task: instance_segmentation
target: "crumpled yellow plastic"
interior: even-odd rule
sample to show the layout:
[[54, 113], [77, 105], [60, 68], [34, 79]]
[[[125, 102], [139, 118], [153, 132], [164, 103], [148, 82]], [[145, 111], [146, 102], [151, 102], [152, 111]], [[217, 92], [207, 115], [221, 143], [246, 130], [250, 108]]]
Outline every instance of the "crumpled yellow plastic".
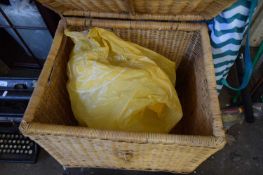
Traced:
[[165, 133], [169, 132], [182, 117], [182, 109], [174, 87], [176, 78], [175, 73], [175, 63], [157, 53], [133, 43], [123, 40], [111, 32], [100, 28], [91, 28], [88, 33], [65, 31], [65, 35], [69, 36], [73, 41], [75, 45], [70, 55], [67, 71], [68, 75], [67, 89], [69, 94], [73, 112], [80, 125], [100, 129], [128, 131], [143, 132], [156, 132]]

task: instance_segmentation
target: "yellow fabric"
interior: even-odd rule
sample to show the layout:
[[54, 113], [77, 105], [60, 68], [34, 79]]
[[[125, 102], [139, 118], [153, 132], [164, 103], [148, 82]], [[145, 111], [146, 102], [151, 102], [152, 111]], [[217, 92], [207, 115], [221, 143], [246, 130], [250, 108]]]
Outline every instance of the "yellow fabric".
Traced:
[[86, 34], [75, 32], [65, 31], [65, 34], [71, 38], [75, 44], [70, 56], [68, 64], [68, 79], [67, 87], [69, 94], [74, 115], [81, 125], [93, 128], [114, 130], [147, 132], [169, 132], [182, 117], [182, 113], [181, 106], [174, 88], [175, 84], [175, 63], [157, 53], [133, 43], [125, 41], [120, 38], [111, 32], [100, 28], [93, 28]]

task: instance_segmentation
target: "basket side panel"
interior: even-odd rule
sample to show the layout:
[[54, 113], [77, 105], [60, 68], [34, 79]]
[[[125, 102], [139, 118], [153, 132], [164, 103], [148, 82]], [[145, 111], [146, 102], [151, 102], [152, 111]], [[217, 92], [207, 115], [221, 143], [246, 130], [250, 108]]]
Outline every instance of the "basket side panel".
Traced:
[[196, 34], [195, 40], [192, 41], [192, 47], [189, 47], [191, 53], [188, 58], [184, 58], [190, 60], [184, 65], [179, 67], [177, 75], [178, 75], [177, 87], [179, 96], [183, 109], [184, 116], [192, 116], [190, 117], [184, 117], [178, 125], [177, 128], [181, 126], [182, 134], [207, 135], [212, 135], [220, 137], [224, 137], [224, 133], [223, 129], [219, 105], [216, 89], [215, 76], [213, 65], [210, 43], [207, 28], [208, 27], [204, 26], [200, 30], [200, 32]]
[[33, 93], [24, 116], [22, 120], [26, 123], [36, 122], [58, 124], [70, 124], [74, 123], [74, 118], [71, 110], [67, 92], [65, 87], [67, 79], [66, 72], [66, 65], [69, 52], [67, 39], [64, 35], [64, 21], [60, 21], [49, 55], [46, 61], [40, 76], [36, 87]]
[[177, 75], [177, 80], [178, 78], [177, 85], [178, 93], [183, 110], [183, 114], [188, 117], [183, 117], [177, 127], [178, 128], [180, 127], [182, 134], [207, 135], [212, 135], [212, 126], [211, 117], [212, 119], [211, 109], [207, 107], [208, 98], [207, 89], [208, 87], [205, 74], [205, 70], [204, 57], [202, 49], [202, 45], [201, 36], [200, 32], [196, 34], [196, 40], [194, 40], [191, 48], [192, 50], [191, 54], [188, 58], [189, 62], [185, 62], [185, 65], [179, 67]]
[[221, 112], [216, 87], [216, 82], [215, 73], [212, 55], [211, 50], [210, 40], [207, 27], [203, 27], [200, 31], [201, 35], [202, 49], [202, 51], [204, 59], [202, 63], [204, 66], [205, 73], [204, 75], [205, 79], [203, 79], [203, 84], [199, 84], [204, 88], [204, 87], [207, 89], [202, 89], [200, 92], [201, 97], [205, 97], [207, 99], [202, 100], [201, 104], [203, 108], [206, 115], [207, 116], [209, 116], [210, 123], [210, 127], [211, 125], [213, 130], [213, 135], [217, 137], [221, 137], [225, 138], [225, 133], [223, 128]]
[[67, 22], [68, 26], [71, 30], [81, 30], [88, 29], [91, 27], [100, 27], [105, 28], [112, 31], [119, 36], [125, 40], [133, 42], [142, 46], [150, 49], [166, 57], [175, 62], [177, 67], [179, 67], [181, 62], [184, 58], [188, 58], [192, 53], [191, 46], [192, 48], [192, 41], [195, 40], [196, 34], [198, 32], [202, 25], [197, 24], [177, 23], [172, 23], [148, 22], [132, 21], [104, 20], [97, 20], [93, 19], [92, 21], [84, 19], [71, 18], [67, 18]]
[[[193, 74], [192, 74], [195, 86], [196, 87], [195, 92], [195, 97], [196, 95], [195, 101], [193, 104], [195, 107], [193, 111], [193, 120], [189, 122], [191, 126], [190, 126], [195, 132], [199, 134], [201, 133], [207, 135], [211, 135], [212, 133], [212, 122], [213, 112], [212, 114], [213, 109], [210, 108], [209, 103], [210, 99], [208, 91], [208, 87], [209, 87], [206, 74], [206, 70], [205, 57], [203, 47], [207, 47], [207, 46], [203, 44], [209, 44], [209, 41], [205, 43], [202, 42], [201, 37], [202, 37], [200, 32], [200, 38], [198, 39], [198, 43], [194, 49], [195, 51], [193, 62]], [[192, 104], [187, 104], [190, 105]]]
[[31, 135], [30, 138], [34, 140], [47, 151], [61, 164], [66, 167], [92, 167], [126, 169], [146, 170], [155, 171], [161, 171], [180, 172], [187, 173], [191, 172], [199, 165], [211, 155], [215, 153], [219, 148], [194, 147], [183, 145], [168, 144], [132, 143], [116, 141], [84, 138], [71, 136], [55, 135]]
[[160, 54], [165, 56], [171, 60], [175, 62], [177, 67], [180, 65], [181, 61], [183, 58], [187, 53], [187, 49], [189, 45], [190, 41], [194, 34], [194, 32], [189, 32], [189, 33], [182, 31], [167, 31], [169, 30], [163, 31], [148, 30], [138, 29], [130, 29], [126, 30], [120, 29], [113, 29], [114, 33], [115, 33], [121, 37], [145, 47], [153, 50]]

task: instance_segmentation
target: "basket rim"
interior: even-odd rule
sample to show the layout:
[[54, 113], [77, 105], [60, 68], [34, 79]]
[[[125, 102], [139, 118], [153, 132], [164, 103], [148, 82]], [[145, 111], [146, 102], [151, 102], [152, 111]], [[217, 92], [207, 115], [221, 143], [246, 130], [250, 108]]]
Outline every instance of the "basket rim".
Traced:
[[[71, 126], [53, 125], [33, 122], [35, 111], [43, 95], [45, 88], [49, 84], [48, 82], [54, 65], [54, 61], [60, 49], [60, 47], [64, 37], [64, 30], [70, 21], [70, 20], [61, 19], [59, 23], [49, 55], [42, 70], [36, 87], [31, 98], [22, 121], [20, 127], [22, 133], [29, 136], [34, 134], [57, 135], [73, 135], [71, 130], [80, 131], [80, 137], [84, 137], [83, 132], [87, 135], [88, 138], [114, 139], [113, 133], [118, 135], [119, 134], [121, 138], [127, 141], [137, 141], [137, 143], [144, 141], [148, 143], [152, 142], [153, 143], [172, 144], [200, 146], [204, 146], [216, 148], [217, 147], [223, 147], [225, 143], [225, 134], [223, 128], [220, 111], [216, 88], [216, 82], [214, 74], [214, 70], [210, 43], [207, 29], [207, 25], [199, 23], [195, 24], [171, 22], [154, 22], [119, 20], [106, 20], [94, 19], [92, 24], [96, 25], [99, 24], [103, 25], [112, 24], [108, 27], [135, 28], [140, 27], [140, 29], [163, 30], [173, 30], [200, 31], [202, 43], [206, 47], [202, 47], [205, 57], [205, 65], [208, 88], [208, 92], [211, 103], [209, 103], [212, 112], [211, 115], [213, 135], [209, 136], [180, 135], [144, 133], [130, 133], [115, 131], [105, 131], [87, 128], [78, 127], [79, 130]], [[85, 19], [80, 19], [79, 23], [73, 23], [80, 25], [87, 24]], [[59, 129], [62, 131], [56, 131], [53, 129]], [[192, 138], [195, 138], [194, 143]], [[116, 21], [113, 24], [112, 21]]]
[[[176, 21], [194, 21], [211, 20], [211, 16], [201, 15], [202, 14], [196, 15], [187, 14], [185, 15], [164, 15], [144, 14], [136, 14], [130, 15], [132, 14], [118, 13], [96, 12], [89, 12], [78, 10], [70, 10], [62, 13], [60, 16], [67, 17], [77, 17], [92, 18], [111, 19], [115, 19], [113, 18], [120, 19], [138, 20], [161, 21], [166, 21], [166, 20], [171, 22]], [[53, 9], [51, 9], [54, 11], [57, 11]], [[59, 13], [61, 12], [57, 12], [55, 13]]]
[[20, 131], [25, 135], [30, 137], [34, 135], [40, 136], [38, 135], [48, 135], [56, 137], [57, 136], [66, 136], [78, 138], [82, 138], [100, 140], [105, 140], [115, 142], [121, 142], [143, 144], [153, 144], [172, 145], [174, 144], [184, 146], [198, 147], [221, 148], [225, 145], [226, 141], [225, 137], [210, 136], [188, 135], [157, 133], [130, 132], [122, 131], [104, 130], [96, 129], [80, 126], [67, 126], [63, 125], [47, 124], [35, 122], [31, 122], [29, 123], [24, 120], [23, 119], [19, 127]]
[[109, 19], [99, 19], [95, 18], [91, 19], [87, 18], [69, 17], [64, 17], [61, 19], [61, 23], [65, 26], [66, 29], [66, 26], [76, 26], [95, 27], [93, 26], [108, 28], [117, 28], [138, 29], [159, 30], [171, 30], [192, 31], [199, 31], [203, 28], [207, 28], [205, 23], [196, 23], [180, 22], [172, 21], [174, 22], [166, 21], [162, 21], [164, 22], [158, 21], [146, 21], [138, 20], [134, 21], [126, 20], [115, 19], [117, 20]]

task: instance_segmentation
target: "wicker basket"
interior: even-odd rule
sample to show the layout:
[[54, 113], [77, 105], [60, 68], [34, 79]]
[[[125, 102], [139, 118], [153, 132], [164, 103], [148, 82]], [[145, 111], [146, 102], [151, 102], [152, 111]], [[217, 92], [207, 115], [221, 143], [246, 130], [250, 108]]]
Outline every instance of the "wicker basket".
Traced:
[[[225, 135], [223, 130], [216, 89], [216, 85], [207, 25], [199, 23], [176, 23], [171, 20], [202, 20], [211, 18], [234, 1], [227, 0], [143, 0], [39, 0], [44, 4], [55, 10], [64, 17], [59, 24], [50, 53], [42, 71], [20, 127], [22, 133], [34, 140], [65, 167], [95, 167], [178, 172], [188, 173], [192, 171], [205, 160], [224, 146], [225, 142]], [[180, 122], [170, 134], [138, 133], [99, 130], [77, 126], [76, 122], [72, 113], [66, 86], [67, 79], [66, 72], [66, 67], [70, 52], [73, 46], [72, 41], [64, 35], [64, 28], [79, 31], [88, 28], [94, 26], [109, 29], [124, 39], [134, 42], [157, 52], [176, 62], [177, 66], [177, 82], [176, 87], [183, 109], [184, 116]]]

